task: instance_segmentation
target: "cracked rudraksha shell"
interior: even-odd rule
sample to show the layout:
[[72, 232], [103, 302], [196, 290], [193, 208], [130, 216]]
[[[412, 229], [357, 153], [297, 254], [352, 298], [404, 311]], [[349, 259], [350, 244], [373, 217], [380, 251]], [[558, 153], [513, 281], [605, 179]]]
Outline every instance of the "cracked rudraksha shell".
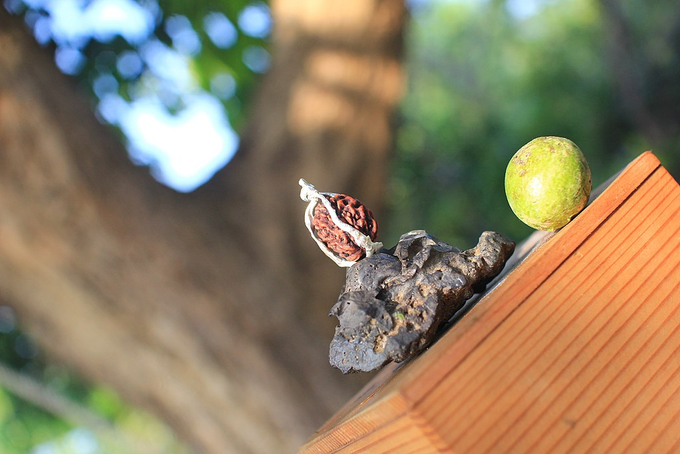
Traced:
[[305, 215], [305, 223], [312, 236], [324, 253], [340, 266], [348, 267], [364, 257], [369, 257], [382, 248], [382, 243], [376, 242], [378, 228], [377, 223], [369, 209], [356, 199], [348, 195], [331, 193], [320, 193], [311, 185], [301, 179], [301, 198], [309, 203]]
[[[324, 204], [317, 204], [314, 209], [313, 214], [312, 226], [318, 238], [333, 252], [346, 260], [354, 262], [366, 256], [365, 250], [354, 242], [351, 235], [340, 228], [335, 224]], [[337, 215], [343, 222], [353, 227], [374, 241], [377, 237], [378, 227], [371, 211], [358, 200], [350, 196], [342, 194], [337, 194], [327, 199]]]

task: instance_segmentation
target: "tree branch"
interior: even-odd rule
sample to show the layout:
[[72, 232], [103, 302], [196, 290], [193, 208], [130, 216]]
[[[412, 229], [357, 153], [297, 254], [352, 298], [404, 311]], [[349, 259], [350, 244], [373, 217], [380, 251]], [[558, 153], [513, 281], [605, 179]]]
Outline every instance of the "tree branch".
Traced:
[[[291, 452], [356, 389], [361, 380], [341, 377], [327, 365], [327, 343], [332, 335], [332, 323], [326, 316], [342, 280], [342, 273], [317, 251], [302, 224], [304, 205], [297, 197], [299, 176], [357, 195], [379, 206], [390, 140], [389, 117], [397, 98], [404, 5], [397, 0], [337, 2], [318, 0], [302, 4], [280, 0], [272, 5], [275, 16], [282, 10], [289, 14], [278, 23], [275, 64], [263, 83], [237, 158], [210, 183], [191, 195], [178, 194], [152, 181], [145, 169], [135, 168], [112, 133], [98, 122], [70, 79], [58, 72], [47, 49], [40, 49], [18, 20], [0, 9], [0, 292], [15, 308], [23, 325], [47, 352], [93, 380], [109, 384], [127, 399], [158, 413], [201, 452]], [[308, 8], [326, 19], [315, 25]]]
[[102, 439], [130, 453], [145, 453], [152, 454], [161, 452], [157, 446], [153, 446], [142, 440], [134, 438], [94, 412], [48, 388], [36, 380], [24, 374], [17, 372], [3, 364], [0, 364], [0, 385], [11, 393], [56, 416], [76, 426], [85, 427]]

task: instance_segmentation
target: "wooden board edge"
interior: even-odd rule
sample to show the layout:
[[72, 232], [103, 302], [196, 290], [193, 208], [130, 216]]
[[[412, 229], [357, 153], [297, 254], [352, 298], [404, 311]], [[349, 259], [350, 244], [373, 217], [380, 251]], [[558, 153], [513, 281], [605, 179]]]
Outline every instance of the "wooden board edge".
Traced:
[[[301, 453], [329, 453], [341, 449], [353, 440], [367, 435], [378, 428], [389, 423], [409, 411], [447, 375], [481, 342], [494, 330], [598, 228], [662, 165], [650, 151], [642, 154], [621, 171], [575, 220], [554, 234], [545, 235], [496, 285], [479, 300], [478, 304], [436, 343], [417, 358], [404, 365], [390, 365], [372, 380], [346, 405], [314, 434], [301, 449]], [[529, 270], [539, 270], [534, 275]]]
[[[405, 370], [399, 382], [392, 385], [402, 389], [406, 399], [414, 403], [418, 401], [426, 394], [492, 332], [531, 294], [597, 229], [662, 165], [651, 152], [645, 152], [629, 164], [588, 207], [569, 224], [544, 240], [505, 276], [495, 287], [485, 294], [471, 310], [435, 344], [414, 361], [413, 365]], [[393, 392], [387, 385], [386, 392]]]
[[300, 449], [300, 454], [325, 454], [332, 453], [388, 425], [399, 418], [407, 414], [411, 407], [410, 403], [406, 401], [401, 393], [397, 392], [382, 396], [378, 399], [371, 402], [370, 406], [365, 407], [333, 425], [325, 426], [312, 436]]

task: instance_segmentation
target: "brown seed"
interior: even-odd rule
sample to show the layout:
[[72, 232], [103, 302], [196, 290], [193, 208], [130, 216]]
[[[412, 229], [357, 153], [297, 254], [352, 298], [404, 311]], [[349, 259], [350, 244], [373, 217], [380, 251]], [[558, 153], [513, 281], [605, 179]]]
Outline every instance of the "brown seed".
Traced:
[[[323, 204], [319, 203], [314, 208], [312, 224], [317, 238], [330, 250], [342, 258], [349, 261], [358, 261], [366, 255], [364, 249], [355, 243], [351, 235], [343, 230], [333, 222], [332, 218]], [[352, 197], [342, 194], [338, 194], [327, 198], [339, 219], [343, 222], [353, 227], [363, 234], [369, 236], [372, 242], [377, 238], [378, 226], [370, 210], [365, 207], [362, 203]]]

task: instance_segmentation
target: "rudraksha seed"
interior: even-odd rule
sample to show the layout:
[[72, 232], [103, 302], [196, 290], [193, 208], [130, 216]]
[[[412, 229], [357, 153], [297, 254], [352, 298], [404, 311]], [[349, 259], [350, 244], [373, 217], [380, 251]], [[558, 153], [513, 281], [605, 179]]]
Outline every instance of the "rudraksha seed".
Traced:
[[375, 241], [378, 231], [378, 225], [370, 210], [356, 199], [348, 195], [322, 192], [317, 191], [315, 187], [300, 178], [301, 191], [300, 195], [301, 199], [309, 203], [305, 212], [305, 223], [312, 237], [322, 251], [338, 265], [342, 267], [348, 267], [365, 257], [369, 257], [382, 249], [382, 243]]
[[[323, 242], [326, 247], [345, 260], [355, 262], [366, 256], [365, 250], [354, 241], [351, 235], [335, 224], [324, 204], [317, 204], [314, 209], [314, 216], [312, 222], [312, 226], [317, 237]], [[372, 213], [366, 206], [356, 199], [350, 196], [342, 194], [337, 194], [327, 198], [339, 219], [367, 236], [374, 242], [377, 237], [378, 227]]]

